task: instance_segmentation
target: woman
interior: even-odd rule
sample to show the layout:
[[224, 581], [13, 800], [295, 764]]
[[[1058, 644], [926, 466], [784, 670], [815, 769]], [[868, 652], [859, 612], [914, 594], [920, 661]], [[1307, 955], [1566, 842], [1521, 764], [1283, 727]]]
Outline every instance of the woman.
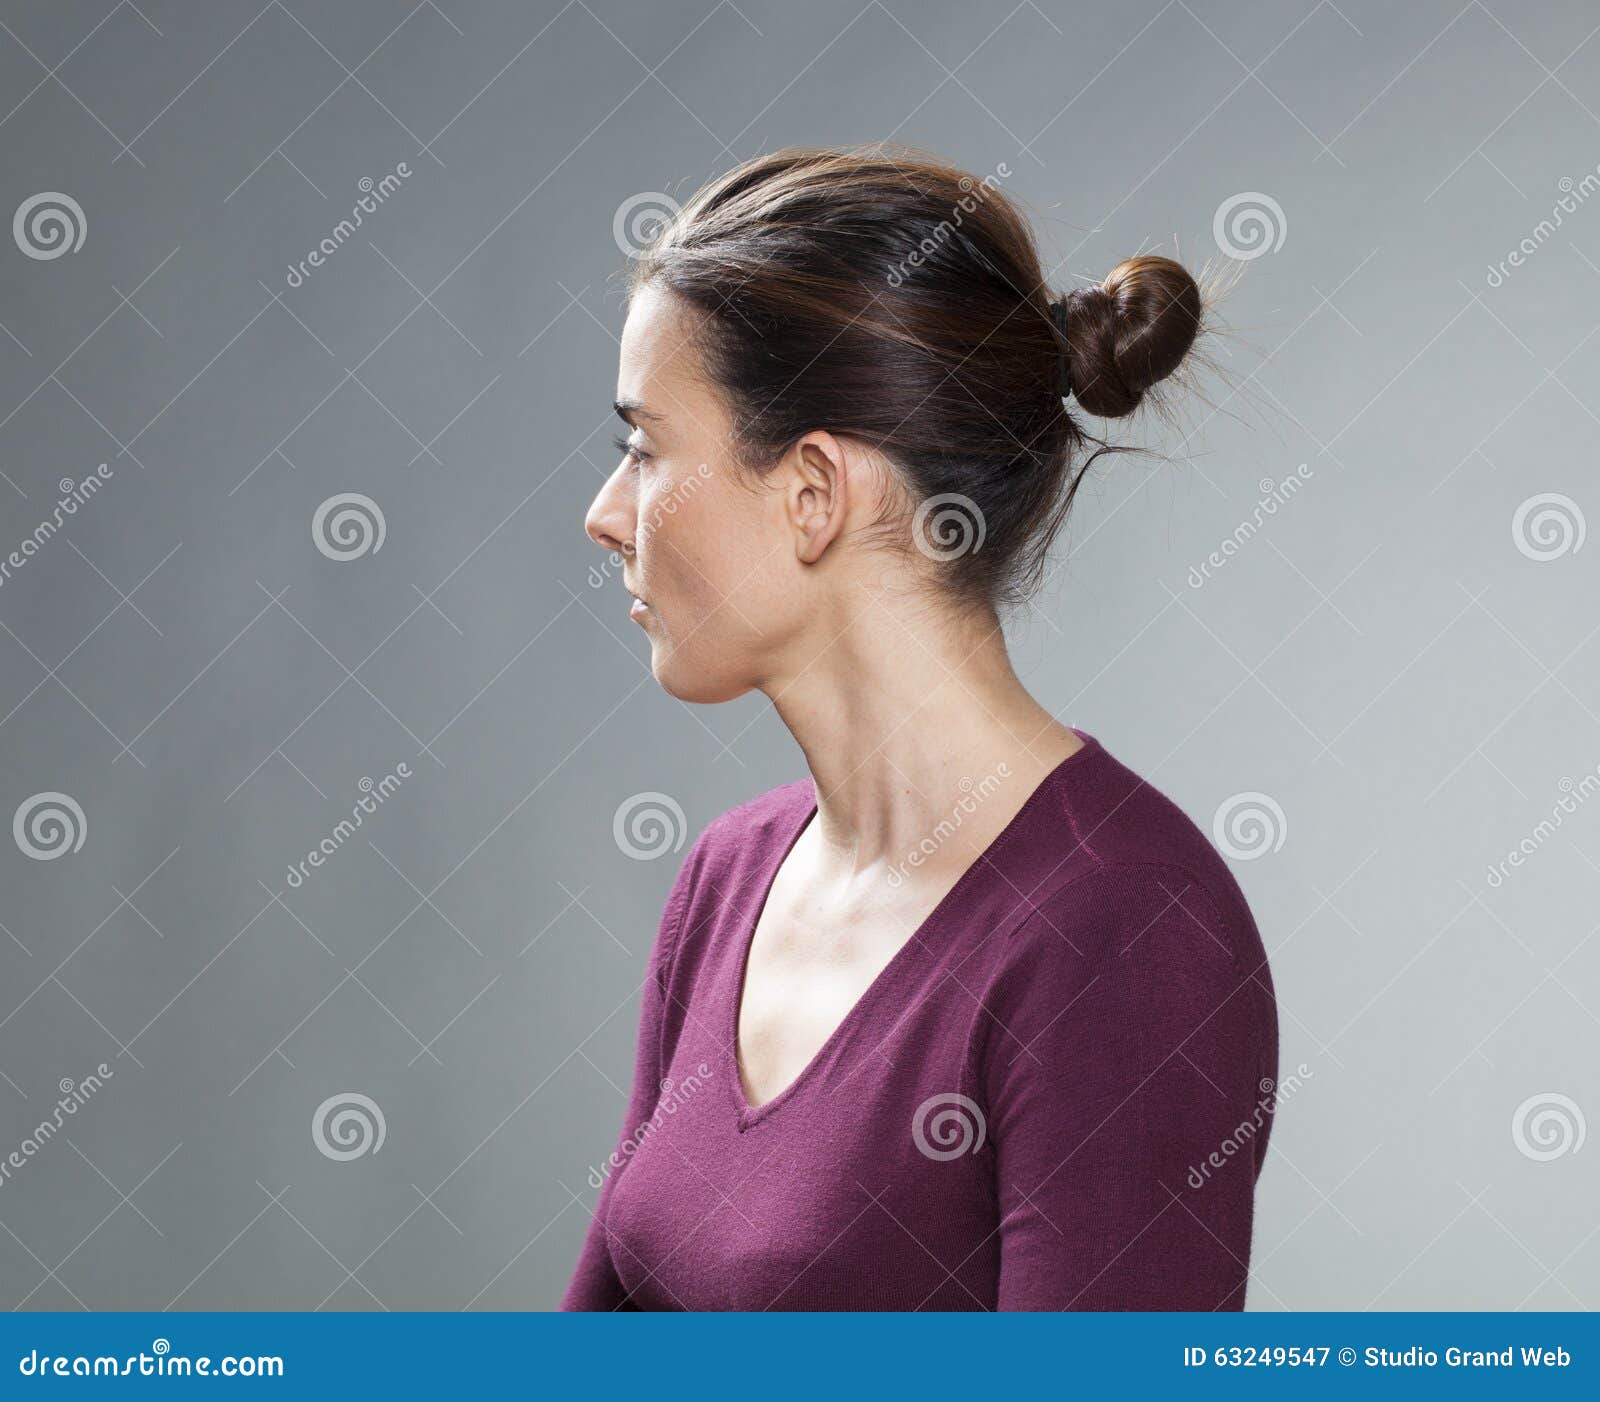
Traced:
[[646, 975], [632, 1097], [565, 1309], [1242, 1309], [1248, 1272], [1254, 1183], [1265, 1153], [1277, 1043], [1273, 991], [1257, 929], [1227, 868], [1188, 818], [1085, 734], [1060, 723], [1024, 689], [1009, 663], [998, 614], [1036, 583], [1081, 473], [1088, 438], [1065, 401], [1094, 416], [1124, 416], [1188, 354], [1203, 321], [1200, 289], [1176, 262], [1138, 256], [1094, 286], [1051, 299], [1026, 224], [992, 181], [876, 148], [869, 152], [787, 150], [743, 165], [696, 194], [639, 257], [621, 349], [617, 410], [631, 430], [585, 524], [595, 543], [619, 556], [659, 684], [681, 700], [712, 703], [763, 690], [803, 749], [811, 773], [717, 818], [694, 844], [673, 887]]

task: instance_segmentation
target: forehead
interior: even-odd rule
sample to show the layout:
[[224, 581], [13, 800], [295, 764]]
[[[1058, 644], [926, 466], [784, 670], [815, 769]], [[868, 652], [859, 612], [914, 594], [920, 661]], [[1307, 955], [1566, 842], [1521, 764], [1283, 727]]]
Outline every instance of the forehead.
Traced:
[[[664, 413], [675, 399], [699, 398], [698, 361], [691, 334], [696, 321], [690, 308], [667, 291], [654, 284], [645, 284], [633, 293], [620, 342], [618, 399], [645, 401]], [[656, 405], [654, 399], [667, 401]]]

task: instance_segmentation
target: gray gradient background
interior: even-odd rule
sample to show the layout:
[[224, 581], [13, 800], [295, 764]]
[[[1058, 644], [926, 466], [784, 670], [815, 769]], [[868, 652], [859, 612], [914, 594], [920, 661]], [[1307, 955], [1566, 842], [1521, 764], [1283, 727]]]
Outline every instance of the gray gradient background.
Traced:
[[[1512, 1118], [1530, 1098], [1562, 1094], [1593, 1114], [1600, 1061], [1599, 804], [1580, 808], [1498, 889], [1485, 876], [1600, 759], [1599, 543], [1540, 562], [1516, 546], [1511, 520], [1530, 495], [1562, 492], [1595, 517], [1600, 201], [1580, 209], [1496, 290], [1486, 275], [1600, 159], [1600, 39], [1583, 4], [1010, 4], [378, 3], [4, 3], [0, 12], [0, 214], [41, 190], [72, 194], [88, 220], [81, 251], [37, 262], [0, 237], [0, 554], [51, 512], [59, 482], [109, 462], [113, 480], [0, 590], [0, 818], [40, 791], [71, 794], [88, 819], [81, 852], [41, 862], [0, 841], [0, 1157], [50, 1113], [58, 1082], [111, 1065], [108, 1084], [0, 1189], [0, 1305], [36, 1308], [530, 1308], [555, 1304], [589, 1217], [588, 1169], [610, 1150], [624, 1103], [642, 965], [680, 853], [640, 862], [618, 850], [612, 816], [642, 790], [672, 795], [694, 834], [721, 811], [804, 770], [764, 698], [693, 710], [658, 692], [617, 580], [595, 589], [581, 515], [612, 464], [609, 405], [623, 308], [613, 215], [636, 192], [686, 193], [734, 160], [780, 145], [898, 138], [992, 172], [1035, 213], [1057, 286], [1100, 274], [1144, 243], [1219, 262], [1212, 216], [1235, 193], [1266, 192], [1285, 212], [1282, 247], [1247, 263], [1219, 353], [1229, 376], [1164, 439], [1169, 461], [1119, 459], [1086, 489], [1048, 590], [1012, 627], [1019, 664], [1042, 700], [1169, 792], [1203, 827], [1235, 792], [1267, 792], [1286, 815], [1282, 849], [1234, 864], [1269, 946], [1281, 1004], [1283, 1068], [1311, 1074], [1281, 1114], [1261, 1184], [1251, 1308], [1582, 1308], [1600, 1298], [1591, 1148], [1541, 1161], [1518, 1150]], [[312, 513], [339, 491], [374, 497], [388, 523], [382, 551], [339, 563], [314, 549]], [[312, 1112], [345, 1090], [372, 1096], [387, 1122], [382, 1152], [335, 1163], [313, 1144]], [[401, 761], [415, 776], [299, 891], [284, 872]], [[300, 290], [284, 276], [399, 161], [412, 177]], [[1300, 463], [1306, 487], [1200, 589], [1187, 576]]]

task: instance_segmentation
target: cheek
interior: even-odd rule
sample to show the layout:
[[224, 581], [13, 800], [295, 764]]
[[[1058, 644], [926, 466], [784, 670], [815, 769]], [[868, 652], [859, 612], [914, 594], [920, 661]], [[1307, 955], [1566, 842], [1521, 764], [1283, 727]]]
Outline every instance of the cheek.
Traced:
[[664, 478], [644, 486], [640, 494], [637, 538], [643, 565], [654, 587], [660, 587], [679, 578], [686, 555], [693, 555], [693, 523], [687, 519], [681, 492], [670, 479]]
[[736, 592], [743, 572], [749, 568], [738, 545], [747, 527], [740, 524], [736, 504], [725, 499], [718, 487], [693, 477], [652, 484], [641, 504], [641, 538], [646, 549], [646, 572], [656, 595], [664, 594], [699, 618], [712, 611], [718, 603]]

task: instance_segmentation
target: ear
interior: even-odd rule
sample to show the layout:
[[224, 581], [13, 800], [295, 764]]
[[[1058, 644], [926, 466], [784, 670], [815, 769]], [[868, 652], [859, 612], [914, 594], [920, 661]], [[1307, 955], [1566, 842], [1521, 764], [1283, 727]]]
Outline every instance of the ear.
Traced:
[[843, 533], [849, 502], [850, 457], [843, 443], [831, 433], [815, 431], [802, 437], [790, 450], [791, 464], [783, 507], [794, 537], [796, 557], [804, 565], [818, 562], [830, 544]]

